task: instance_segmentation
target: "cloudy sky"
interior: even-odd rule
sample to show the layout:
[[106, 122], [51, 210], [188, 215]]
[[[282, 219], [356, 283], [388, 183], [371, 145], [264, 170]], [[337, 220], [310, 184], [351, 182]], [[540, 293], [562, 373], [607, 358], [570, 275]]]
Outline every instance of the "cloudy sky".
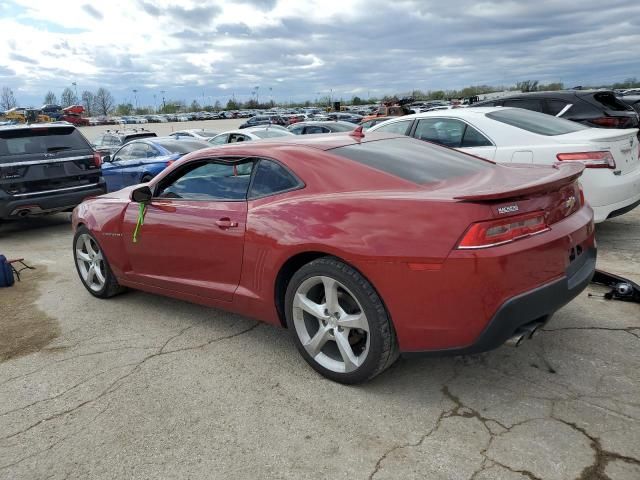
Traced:
[[261, 100], [271, 96], [278, 101], [311, 99], [331, 94], [337, 98], [407, 92], [415, 88], [425, 90], [457, 88], [475, 84], [510, 85], [520, 80], [561, 81], [567, 85], [609, 83], [640, 75], [640, 2], [636, 0], [583, 0], [578, 7], [567, 1], [395, 0], [224, 0], [218, 1], [112, 0], [101, 2], [50, 0], [1, 0], [0, 13], [0, 86], [12, 87], [20, 104], [40, 104], [48, 89], [60, 96], [62, 89], [77, 81], [78, 91], [106, 86], [118, 101], [132, 101], [135, 88], [141, 106], [159, 102], [164, 89], [166, 98], [224, 103], [232, 96], [247, 101], [257, 85]]

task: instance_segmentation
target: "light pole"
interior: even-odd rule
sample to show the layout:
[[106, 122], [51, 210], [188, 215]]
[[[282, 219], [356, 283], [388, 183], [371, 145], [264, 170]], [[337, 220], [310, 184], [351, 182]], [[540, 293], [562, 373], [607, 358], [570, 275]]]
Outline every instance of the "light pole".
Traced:
[[135, 102], [136, 110], [138, 110], [138, 103], [137, 94], [138, 90], [137, 89], [133, 89], [134, 97]]
[[79, 101], [77, 88], [77, 84], [76, 82], [72, 82], [72, 86], [74, 86], [75, 92], [75, 97], [77, 103]]
[[157, 109], [156, 94], [153, 94], [154, 104], [154, 113], [157, 113]]
[[261, 87], [257, 86], [255, 88], [256, 98], [256, 102], [259, 106], [259, 88]]
[[167, 109], [166, 108], [165, 97], [165, 93], [167, 93], [163, 90], [164, 91], [161, 91], [162, 96], [163, 110]]

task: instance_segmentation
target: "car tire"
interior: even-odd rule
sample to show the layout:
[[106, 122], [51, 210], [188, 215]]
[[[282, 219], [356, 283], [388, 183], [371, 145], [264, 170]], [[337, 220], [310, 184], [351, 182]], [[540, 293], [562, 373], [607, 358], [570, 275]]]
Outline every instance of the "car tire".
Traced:
[[334, 257], [327, 256], [316, 259], [303, 266], [291, 277], [285, 295], [285, 312], [287, 324], [301, 355], [313, 369], [331, 380], [345, 384], [357, 384], [371, 379], [393, 364], [399, 355], [395, 331], [387, 311], [381, 299], [369, 281], [354, 268]]
[[[79, 226], [77, 229], [73, 239], [73, 253], [76, 269], [82, 283], [89, 293], [98, 298], [105, 299], [116, 295], [126, 290], [126, 289], [118, 284], [117, 280], [110, 267], [106, 257], [95, 236], [84, 226]], [[93, 268], [93, 275], [89, 272]]]

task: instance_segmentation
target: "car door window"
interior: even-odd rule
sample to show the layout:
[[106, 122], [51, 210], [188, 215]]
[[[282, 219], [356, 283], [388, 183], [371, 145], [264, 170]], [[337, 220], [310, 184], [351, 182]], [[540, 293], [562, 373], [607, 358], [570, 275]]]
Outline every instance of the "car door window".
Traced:
[[249, 138], [242, 134], [230, 134], [228, 143], [235, 143], [242, 142], [248, 140], [249, 140]]
[[457, 148], [461, 146], [466, 124], [460, 120], [439, 118], [432, 118], [428, 119], [420, 119], [415, 131], [414, 136], [419, 139], [447, 146], [453, 148]]
[[320, 126], [307, 126], [306, 128], [305, 126], [304, 134], [316, 134], [325, 133], [325, 130]]
[[302, 183], [290, 172], [285, 167], [274, 161], [261, 159], [256, 169], [251, 187], [250, 198], [256, 198], [287, 191], [300, 187]]
[[214, 145], [218, 145], [227, 143], [228, 136], [227, 134], [223, 134], [215, 137], [208, 142]]
[[253, 167], [253, 160], [234, 163], [225, 163], [203, 160], [189, 163], [162, 180], [158, 186], [155, 196], [159, 198], [218, 201], [223, 200], [246, 200]]
[[99, 136], [93, 141], [93, 145], [96, 147], [101, 147], [103, 144], [103, 136]]
[[411, 125], [412, 121], [410, 119], [405, 121], [400, 121], [391, 123], [380, 127], [376, 129], [376, 132], [382, 132], [399, 134], [406, 135], [408, 130]]
[[467, 124], [464, 132], [462, 140], [461, 147], [465, 148], [468, 147], [478, 147], [493, 146], [492, 142], [477, 130], [471, 126]]
[[542, 104], [541, 100], [535, 99], [515, 99], [511, 100], [504, 100], [504, 107], [511, 107], [520, 108], [533, 111], [542, 112]]
[[131, 161], [138, 160], [146, 158], [148, 149], [148, 145], [140, 143], [135, 142], [130, 144], [126, 147], [128, 156], [129, 157], [121, 159], [124, 161]]
[[301, 135], [304, 128], [303, 126], [299, 126], [292, 128], [290, 131], [296, 135]]
[[131, 159], [132, 157], [133, 149], [134, 145], [130, 144], [125, 146], [118, 151], [114, 156], [113, 162], [117, 162], [122, 161], [127, 161]]

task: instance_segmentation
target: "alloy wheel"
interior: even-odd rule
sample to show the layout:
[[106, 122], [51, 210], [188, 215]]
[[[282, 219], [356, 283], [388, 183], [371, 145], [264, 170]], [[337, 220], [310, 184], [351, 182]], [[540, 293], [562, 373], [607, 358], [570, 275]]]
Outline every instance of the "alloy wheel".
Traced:
[[83, 281], [92, 291], [97, 292], [101, 291], [104, 287], [106, 282], [106, 269], [103, 255], [97, 242], [88, 234], [84, 233], [77, 237], [75, 247], [75, 255], [79, 273]]
[[366, 360], [370, 344], [370, 328], [365, 312], [356, 298], [342, 283], [328, 276], [313, 276], [302, 282], [296, 291], [293, 301], [293, 319], [296, 333], [307, 353], [319, 364], [329, 370], [339, 373], [349, 373], [359, 368]]

